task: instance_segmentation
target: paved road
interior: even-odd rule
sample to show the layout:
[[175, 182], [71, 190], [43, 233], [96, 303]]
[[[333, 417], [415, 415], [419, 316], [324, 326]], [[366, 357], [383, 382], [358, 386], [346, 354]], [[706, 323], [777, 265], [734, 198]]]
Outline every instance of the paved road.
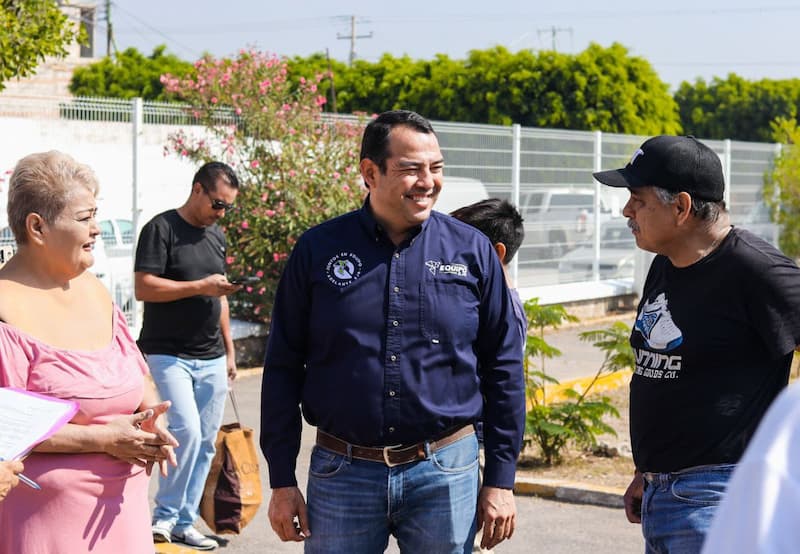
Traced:
[[[516, 534], [512, 540], [502, 545], [497, 551], [501, 553], [541, 553], [555, 554], [581, 552], [626, 554], [643, 552], [643, 544], [638, 527], [627, 523], [621, 510], [564, 503], [536, 498], [519, 496], [517, 500], [519, 514]], [[231, 540], [220, 548], [218, 552], [234, 554], [266, 553], [301, 553], [301, 545], [281, 543], [273, 533], [267, 520], [266, 509], [269, 498], [266, 464], [262, 459], [262, 483], [264, 490], [264, 502], [255, 519], [240, 536], [226, 536]], [[251, 374], [238, 379], [234, 386], [241, 413], [242, 423], [257, 430], [259, 425], [260, 374]], [[304, 490], [310, 452], [313, 442], [313, 429], [307, 426], [304, 430], [301, 452], [298, 462], [298, 477]], [[232, 409], [227, 405], [225, 422], [233, 421]], [[392, 542], [387, 552], [399, 552], [398, 546]], [[155, 488], [156, 480], [151, 481], [151, 499]], [[201, 522], [199, 526], [204, 532], [209, 532]]]

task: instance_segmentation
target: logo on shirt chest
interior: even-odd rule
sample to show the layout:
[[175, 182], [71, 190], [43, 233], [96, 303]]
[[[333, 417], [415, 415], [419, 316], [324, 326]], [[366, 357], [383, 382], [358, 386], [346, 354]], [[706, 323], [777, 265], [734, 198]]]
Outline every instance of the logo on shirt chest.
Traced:
[[330, 259], [326, 266], [326, 276], [331, 283], [339, 287], [347, 286], [355, 280], [361, 275], [362, 267], [362, 262], [359, 257], [352, 253], [346, 252], [341, 252]]
[[427, 260], [425, 263], [426, 267], [428, 268], [432, 275], [443, 274], [450, 274], [464, 277], [467, 276], [467, 266], [463, 264], [447, 263], [431, 260]]

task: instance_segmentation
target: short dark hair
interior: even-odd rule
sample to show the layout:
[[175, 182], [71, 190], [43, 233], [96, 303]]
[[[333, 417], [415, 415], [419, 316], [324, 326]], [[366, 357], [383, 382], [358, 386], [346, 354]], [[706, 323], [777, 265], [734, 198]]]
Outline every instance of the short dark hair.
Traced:
[[510, 202], [496, 198], [489, 198], [455, 210], [450, 215], [476, 228], [485, 234], [493, 244], [502, 243], [506, 246], [506, 254], [502, 262], [505, 266], [513, 259], [524, 239], [524, 232], [523, 219], [520, 213]]
[[395, 110], [382, 113], [367, 125], [363, 135], [360, 154], [360, 160], [369, 159], [379, 167], [381, 174], [386, 174], [386, 160], [390, 154], [388, 145], [390, 132], [395, 126], [407, 126], [419, 132], [436, 135], [432, 126], [428, 120], [415, 112], [406, 110]]
[[216, 191], [216, 181], [221, 178], [234, 189], [239, 189], [239, 180], [234, 170], [228, 165], [222, 162], [217, 161], [213, 161], [205, 164], [197, 171], [193, 178], [193, 184], [198, 181], [206, 191]]

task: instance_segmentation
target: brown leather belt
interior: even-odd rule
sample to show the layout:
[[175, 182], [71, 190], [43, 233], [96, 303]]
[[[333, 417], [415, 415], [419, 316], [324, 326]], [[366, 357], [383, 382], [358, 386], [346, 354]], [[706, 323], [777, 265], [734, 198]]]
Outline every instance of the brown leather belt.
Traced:
[[426, 459], [427, 455], [425, 445], [428, 444], [429, 452], [433, 453], [475, 432], [473, 424], [469, 424], [451, 433], [432, 441], [423, 441], [409, 446], [365, 447], [348, 443], [322, 431], [317, 429], [316, 444], [338, 454], [362, 460], [383, 463], [389, 467], [392, 467]]

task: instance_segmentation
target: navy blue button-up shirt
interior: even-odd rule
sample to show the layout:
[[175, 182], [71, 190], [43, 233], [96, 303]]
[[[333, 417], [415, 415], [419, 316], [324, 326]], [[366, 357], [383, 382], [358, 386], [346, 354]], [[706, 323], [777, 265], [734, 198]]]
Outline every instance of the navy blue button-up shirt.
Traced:
[[396, 247], [373, 218], [368, 199], [361, 209], [328, 221], [305, 232], [296, 243], [278, 287], [267, 348], [262, 385], [261, 445], [269, 466], [271, 487], [296, 486], [295, 467], [301, 436], [300, 404], [307, 422], [350, 443], [367, 446], [405, 445], [434, 438], [446, 431], [483, 418], [486, 459], [483, 484], [511, 489], [524, 428], [525, 406], [521, 336], [501, 265], [488, 239], [475, 228], [435, 211], [412, 236]]

